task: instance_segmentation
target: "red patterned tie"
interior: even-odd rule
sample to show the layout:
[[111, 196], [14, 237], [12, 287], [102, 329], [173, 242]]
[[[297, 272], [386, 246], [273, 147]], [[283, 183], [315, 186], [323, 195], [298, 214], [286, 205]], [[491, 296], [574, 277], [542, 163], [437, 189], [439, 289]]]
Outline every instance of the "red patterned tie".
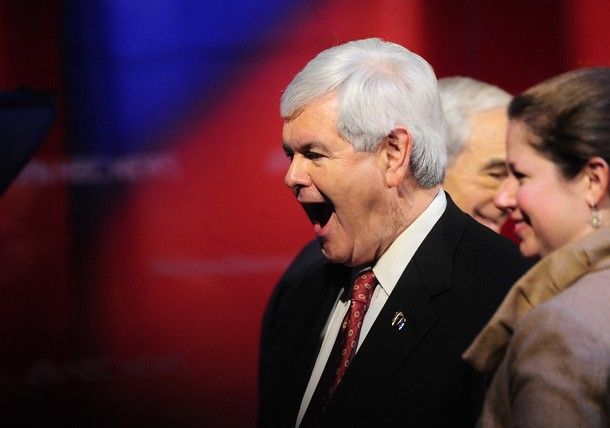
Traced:
[[318, 426], [320, 419], [345, 373], [356, 350], [363, 319], [369, 306], [374, 289], [377, 283], [374, 273], [369, 269], [360, 273], [353, 282], [350, 307], [343, 321], [326, 365], [299, 428]]

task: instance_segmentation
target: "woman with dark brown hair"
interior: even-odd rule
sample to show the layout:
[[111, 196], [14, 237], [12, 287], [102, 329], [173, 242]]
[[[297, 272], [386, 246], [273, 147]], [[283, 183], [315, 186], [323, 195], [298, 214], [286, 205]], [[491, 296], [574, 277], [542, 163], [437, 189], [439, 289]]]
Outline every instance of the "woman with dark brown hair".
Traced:
[[610, 374], [610, 231], [607, 227], [610, 223], [610, 68], [593, 68], [569, 72], [540, 83], [514, 98], [509, 107], [509, 126], [507, 134], [507, 160], [510, 174], [501, 189], [501, 198], [518, 232], [520, 227], [533, 229], [543, 258], [515, 284], [498, 310], [463, 356], [478, 369], [493, 375], [479, 422], [480, 426], [570, 426], [609, 426], [608, 381]]

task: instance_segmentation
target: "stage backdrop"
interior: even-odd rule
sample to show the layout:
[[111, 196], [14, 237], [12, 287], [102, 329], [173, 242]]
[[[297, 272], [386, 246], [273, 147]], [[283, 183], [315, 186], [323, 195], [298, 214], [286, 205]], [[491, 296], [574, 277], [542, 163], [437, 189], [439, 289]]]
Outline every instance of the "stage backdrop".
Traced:
[[489, 1], [364, 0], [304, 1], [99, 0], [81, 1], [42, 0], [0, 3], [0, 90], [26, 86], [55, 92], [58, 118], [38, 153], [0, 201], [0, 424], [4, 426], [251, 426], [255, 425], [257, 356], [261, 315], [274, 284], [297, 250], [313, 236], [310, 224], [282, 182], [287, 163], [282, 151], [278, 100], [284, 87], [305, 63], [322, 49], [353, 39], [375, 36], [398, 42], [427, 58], [439, 76], [465, 75], [489, 81], [515, 93], [549, 76], [578, 67], [610, 64], [610, 2], [593, 0]]

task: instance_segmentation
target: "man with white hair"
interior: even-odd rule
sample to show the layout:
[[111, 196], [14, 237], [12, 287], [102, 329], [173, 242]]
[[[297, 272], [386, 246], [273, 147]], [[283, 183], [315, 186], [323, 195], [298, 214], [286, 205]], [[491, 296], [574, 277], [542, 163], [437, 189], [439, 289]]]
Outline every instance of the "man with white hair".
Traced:
[[458, 207], [481, 223], [499, 233], [502, 225], [506, 218], [506, 214], [494, 205], [494, 198], [503, 179], [507, 176], [505, 138], [508, 122], [506, 110], [512, 96], [498, 87], [467, 77], [448, 77], [439, 79], [438, 85], [444, 112], [448, 125], [449, 136], [448, 141], [448, 166], [443, 187], [451, 196]]
[[368, 426], [472, 426], [478, 415], [484, 386], [483, 379], [462, 361], [460, 355], [493, 312], [508, 288], [526, 268], [516, 246], [460, 211], [442, 189], [446, 159], [446, 125], [433, 70], [424, 59], [399, 45], [375, 38], [351, 42], [322, 51], [290, 82], [281, 99], [283, 148], [291, 162], [284, 179], [313, 225], [322, 257], [306, 258], [316, 247], [310, 244], [277, 285], [265, 312], [261, 343], [259, 425], [267, 427]]

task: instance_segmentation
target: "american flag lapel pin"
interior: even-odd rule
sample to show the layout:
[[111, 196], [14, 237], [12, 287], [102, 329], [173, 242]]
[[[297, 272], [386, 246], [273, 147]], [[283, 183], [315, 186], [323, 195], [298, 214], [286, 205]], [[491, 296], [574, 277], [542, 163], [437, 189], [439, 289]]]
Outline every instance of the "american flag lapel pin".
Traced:
[[406, 319], [403, 312], [399, 311], [397, 311], [394, 316], [391, 323], [392, 327], [396, 327], [398, 331], [402, 330], [406, 322]]

